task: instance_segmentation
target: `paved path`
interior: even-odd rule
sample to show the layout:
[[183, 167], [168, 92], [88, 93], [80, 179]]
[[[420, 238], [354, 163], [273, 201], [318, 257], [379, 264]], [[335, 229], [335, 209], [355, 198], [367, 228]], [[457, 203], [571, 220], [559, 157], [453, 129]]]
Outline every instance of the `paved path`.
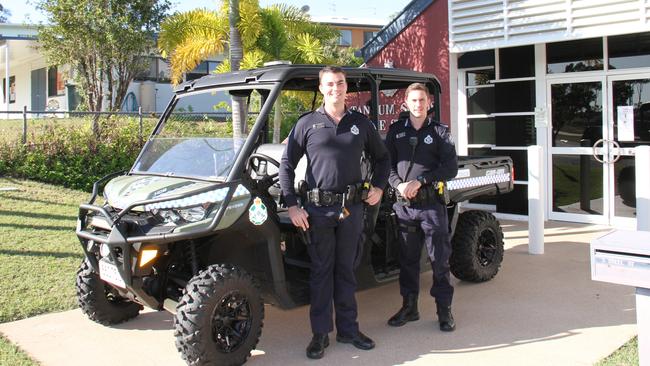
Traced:
[[[533, 256], [527, 253], [527, 223], [503, 221], [507, 249], [502, 268], [496, 278], [480, 285], [455, 281], [454, 315], [457, 321], [457, 330], [452, 333], [440, 333], [434, 320], [435, 305], [430, 297], [420, 296], [421, 320], [398, 328], [387, 327], [386, 320], [401, 304], [396, 283], [360, 292], [357, 296], [362, 330], [376, 340], [377, 348], [371, 351], [359, 351], [351, 346], [332, 342], [323, 360], [308, 361], [303, 353], [310, 336], [307, 307], [284, 311], [267, 305], [264, 329], [261, 340], [249, 361], [249, 365], [498, 365], [590, 365], [612, 352], [636, 334], [634, 288], [590, 281], [589, 242], [609, 230], [599, 226], [549, 222], [545, 231], [546, 254]], [[131, 322], [110, 328], [100, 326], [86, 319], [79, 310], [45, 315], [0, 325], [0, 332], [45, 366], [155, 365], [160, 366], [184, 365], [174, 347], [171, 316], [164, 312], [145, 312]], [[426, 295], [430, 273], [422, 275], [422, 293]]]

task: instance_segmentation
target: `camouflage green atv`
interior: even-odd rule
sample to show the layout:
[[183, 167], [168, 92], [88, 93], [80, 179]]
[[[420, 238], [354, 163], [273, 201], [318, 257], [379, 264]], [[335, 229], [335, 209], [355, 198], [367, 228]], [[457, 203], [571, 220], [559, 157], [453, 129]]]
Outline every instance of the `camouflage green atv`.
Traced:
[[[176, 347], [189, 365], [232, 365], [245, 363], [261, 336], [265, 302], [287, 309], [308, 303], [309, 257], [306, 250], [306, 242], [290, 223], [278, 184], [278, 165], [285, 146], [278, 142], [279, 129], [273, 130], [273, 115], [281, 117], [289, 129], [298, 117], [271, 111], [282, 96], [283, 105], [307, 105], [306, 111], [317, 102], [318, 66], [279, 65], [260, 69], [208, 76], [181, 84], [129, 172], [110, 175], [95, 183], [90, 201], [80, 206], [76, 232], [86, 256], [77, 274], [77, 294], [81, 309], [92, 320], [105, 325], [120, 323], [137, 316], [144, 306], [173, 313]], [[503, 257], [503, 235], [498, 222], [491, 213], [480, 211], [459, 212], [458, 203], [474, 197], [509, 192], [512, 188], [512, 162], [508, 157], [460, 158], [459, 175], [448, 183], [450, 231], [454, 232], [453, 241], [452, 271], [459, 279], [477, 282], [489, 280], [496, 275]], [[412, 82], [425, 82], [438, 102], [441, 88], [434, 76], [405, 70], [348, 68], [349, 106], [366, 113], [383, 128], [388, 108], [391, 98], [401, 105], [402, 91]], [[396, 279], [399, 272], [397, 257], [397, 227], [391, 207], [392, 192], [387, 191], [381, 205], [367, 207], [363, 255], [357, 272], [359, 288], [373, 287]], [[250, 133], [243, 139], [233, 139], [221, 115], [214, 113], [216, 107], [228, 103], [232, 97], [245, 102], [252, 122]]]

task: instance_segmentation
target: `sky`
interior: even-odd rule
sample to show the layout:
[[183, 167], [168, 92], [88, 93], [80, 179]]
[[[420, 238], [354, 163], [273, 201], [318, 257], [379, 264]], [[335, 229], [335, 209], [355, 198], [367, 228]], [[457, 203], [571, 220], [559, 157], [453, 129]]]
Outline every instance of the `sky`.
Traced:
[[[375, 19], [387, 23], [391, 16], [400, 12], [411, 0], [384, 0], [362, 1], [338, 0], [321, 0], [317, 1], [299, 0], [259, 0], [261, 6], [266, 6], [277, 3], [282, 3], [299, 7], [308, 6], [310, 15], [314, 17], [327, 17], [331, 16], [358, 19]], [[34, 0], [6, 0], [0, 1], [11, 13], [9, 23], [37, 23], [45, 21], [45, 17], [35, 9]], [[173, 10], [185, 11], [200, 7], [205, 7], [209, 9], [216, 9], [218, 1], [176, 0], [172, 0]]]

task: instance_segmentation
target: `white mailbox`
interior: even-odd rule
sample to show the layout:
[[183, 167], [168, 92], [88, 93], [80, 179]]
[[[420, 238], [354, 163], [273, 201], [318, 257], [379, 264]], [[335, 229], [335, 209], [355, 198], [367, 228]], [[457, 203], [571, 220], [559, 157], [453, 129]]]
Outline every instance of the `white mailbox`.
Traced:
[[630, 231], [616, 230], [596, 239], [591, 242], [591, 268], [592, 280], [607, 282], [650, 289], [650, 232], [642, 231]]
[[639, 362], [640, 366], [650, 366], [650, 231], [632, 231], [616, 230], [592, 241], [590, 248], [592, 280], [608, 282], [636, 287], [636, 292]]

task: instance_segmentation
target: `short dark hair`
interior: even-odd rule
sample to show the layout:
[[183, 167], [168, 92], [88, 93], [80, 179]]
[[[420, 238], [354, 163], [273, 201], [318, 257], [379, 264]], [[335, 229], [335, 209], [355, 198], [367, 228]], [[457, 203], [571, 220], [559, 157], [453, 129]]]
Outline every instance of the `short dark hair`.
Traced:
[[343, 76], [347, 76], [346, 72], [340, 67], [338, 66], [324, 66], [319, 72], [319, 84], [323, 75], [326, 73], [339, 73], [345, 75]]
[[430, 93], [427, 87], [422, 83], [416, 83], [418, 82], [414, 83], [413, 83], [408, 86], [405, 92], [405, 98], [407, 98], [409, 93], [412, 91], [417, 90], [423, 91], [426, 93], [427, 97], [430, 97]]

